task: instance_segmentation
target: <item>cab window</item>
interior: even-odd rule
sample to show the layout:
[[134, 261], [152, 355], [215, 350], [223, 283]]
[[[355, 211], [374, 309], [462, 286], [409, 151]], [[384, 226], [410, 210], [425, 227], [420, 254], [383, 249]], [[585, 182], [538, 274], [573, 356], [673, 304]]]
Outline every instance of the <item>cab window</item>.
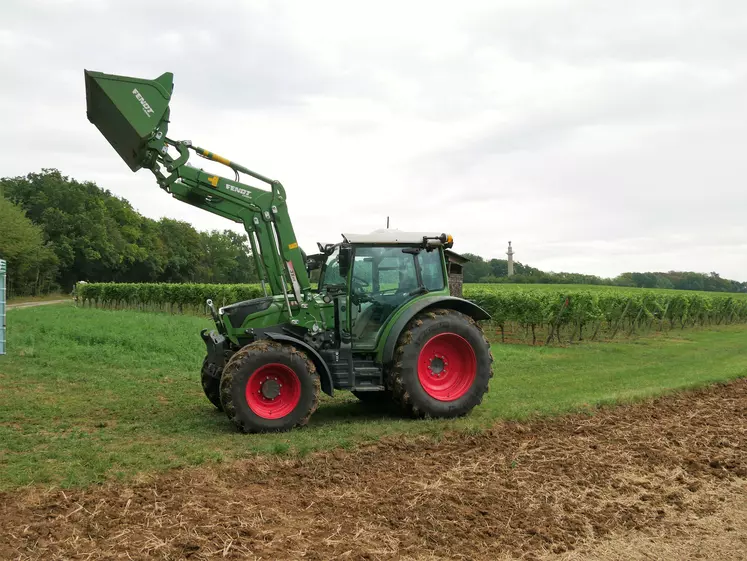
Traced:
[[418, 286], [414, 254], [405, 252], [399, 247], [361, 247], [356, 249], [353, 265], [350, 291], [352, 332], [355, 346], [359, 348], [373, 348], [386, 321], [393, 312], [416, 294]]
[[318, 287], [321, 288], [331, 285], [345, 285], [347, 280], [340, 275], [339, 256], [339, 246], [328, 257], [322, 272], [322, 277]]
[[435, 250], [430, 251], [421, 251], [418, 255], [418, 260], [424, 286], [430, 291], [439, 291], [444, 289], [443, 265], [440, 252]]
[[[396, 247], [386, 248], [364, 248], [356, 249], [353, 271], [354, 283], [359, 284], [367, 283], [366, 291], [374, 293], [405, 291], [410, 291], [417, 288], [417, 279], [413, 254], [404, 253], [401, 248]], [[356, 278], [361, 282], [355, 283]]]

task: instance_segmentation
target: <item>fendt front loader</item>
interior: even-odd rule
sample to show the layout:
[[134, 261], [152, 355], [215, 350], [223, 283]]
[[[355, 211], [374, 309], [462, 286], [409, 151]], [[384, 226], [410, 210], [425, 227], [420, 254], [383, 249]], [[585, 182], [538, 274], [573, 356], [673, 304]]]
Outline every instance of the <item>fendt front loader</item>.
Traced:
[[[320, 253], [306, 257], [300, 250], [289, 215], [285, 189], [280, 183], [189, 142], [167, 138], [173, 81], [171, 72], [150, 80], [85, 71], [87, 116], [132, 170], [150, 169], [161, 188], [179, 200], [244, 225], [266, 296], [216, 309], [208, 299], [216, 329], [200, 333], [207, 347], [201, 374], [203, 388], [209, 400], [243, 432], [282, 431], [306, 424], [318, 403], [320, 389], [332, 397], [334, 389], [350, 390], [362, 401], [392, 400], [413, 417], [452, 417], [464, 415], [480, 403], [492, 376], [490, 348], [477, 322], [490, 316], [473, 302], [450, 296], [444, 250], [452, 246], [452, 237], [441, 233], [406, 233], [388, 230], [367, 234], [343, 234], [341, 243], [318, 245]], [[233, 170], [233, 178], [209, 173], [188, 163], [191, 153], [224, 165]], [[309, 279], [310, 271], [321, 268], [318, 288], [312, 289]], [[265, 184], [265, 189], [247, 184], [241, 175]]]

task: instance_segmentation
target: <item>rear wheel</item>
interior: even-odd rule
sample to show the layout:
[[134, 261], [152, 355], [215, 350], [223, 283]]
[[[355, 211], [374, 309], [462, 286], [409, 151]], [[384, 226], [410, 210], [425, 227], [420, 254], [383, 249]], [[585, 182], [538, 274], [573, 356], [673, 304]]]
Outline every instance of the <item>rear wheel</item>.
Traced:
[[318, 405], [320, 385], [315, 366], [303, 352], [291, 346], [269, 341], [258, 341], [244, 347], [233, 356], [224, 369], [220, 383], [220, 398], [222, 406], [228, 417], [242, 432], [270, 432], [285, 431], [306, 424]]
[[392, 367], [387, 371], [387, 383], [395, 400], [407, 413], [416, 417], [454, 417], [464, 415], [481, 403], [492, 375], [492, 356], [489, 345], [480, 328], [472, 318], [453, 310], [433, 310], [416, 316], [408, 325], [400, 336]]

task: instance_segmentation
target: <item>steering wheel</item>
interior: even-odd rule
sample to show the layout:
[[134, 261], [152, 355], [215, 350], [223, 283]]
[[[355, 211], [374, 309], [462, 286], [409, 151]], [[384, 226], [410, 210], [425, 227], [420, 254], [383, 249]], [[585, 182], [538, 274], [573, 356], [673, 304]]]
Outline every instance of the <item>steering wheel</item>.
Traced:
[[370, 284], [368, 281], [362, 278], [353, 275], [351, 278], [352, 281], [356, 281], [360, 283], [360, 287], [363, 288], [369, 286]]
[[356, 276], [354, 274], [351, 278], [351, 288], [351, 298], [354, 303], [359, 305], [359, 304], [364, 302], [371, 301], [371, 297], [362, 290], [370, 284], [367, 280]]

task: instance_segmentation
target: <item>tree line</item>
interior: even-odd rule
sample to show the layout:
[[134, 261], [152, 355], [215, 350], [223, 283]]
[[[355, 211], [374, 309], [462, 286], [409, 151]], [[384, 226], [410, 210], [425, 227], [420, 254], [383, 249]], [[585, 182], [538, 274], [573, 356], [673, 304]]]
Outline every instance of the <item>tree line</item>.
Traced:
[[665, 272], [626, 272], [613, 278], [605, 278], [593, 275], [562, 272], [547, 272], [518, 262], [514, 263], [514, 275], [509, 278], [507, 260], [503, 259], [486, 259], [477, 255], [467, 253], [463, 255], [471, 260], [463, 266], [465, 283], [516, 283], [539, 284], [579, 284], [629, 287], [673, 289], [724, 292], [747, 292], [747, 283], [723, 278], [716, 272], [706, 273], [673, 271]]
[[[258, 282], [247, 237], [230, 230], [200, 232], [186, 222], [165, 218], [154, 220], [143, 216], [133, 209], [129, 202], [90, 182], [80, 182], [65, 176], [55, 169], [44, 169], [24, 176], [0, 178], [0, 257], [8, 262], [8, 288], [11, 295], [36, 295], [60, 290], [70, 292], [77, 281], [98, 282], [138, 282], [239, 284]], [[464, 265], [464, 283], [492, 283], [587, 284], [651, 288], [668, 288], [728, 292], [747, 292], [747, 283], [724, 279], [716, 273], [676, 272], [625, 273], [612, 279], [590, 275], [548, 272], [520, 263], [514, 264], [515, 276], [507, 277], [507, 260], [464, 254], [471, 260]]]
[[80, 182], [62, 175], [57, 169], [44, 169], [39, 173], [31, 173], [25, 176], [0, 178], [0, 257], [8, 262], [8, 288], [11, 295], [35, 295], [60, 290], [69, 292], [77, 281], [98, 282], [240, 283], [258, 282], [247, 237], [230, 230], [200, 232], [186, 222], [165, 218], [154, 220], [143, 216], [133, 209], [129, 202], [90, 182]]

